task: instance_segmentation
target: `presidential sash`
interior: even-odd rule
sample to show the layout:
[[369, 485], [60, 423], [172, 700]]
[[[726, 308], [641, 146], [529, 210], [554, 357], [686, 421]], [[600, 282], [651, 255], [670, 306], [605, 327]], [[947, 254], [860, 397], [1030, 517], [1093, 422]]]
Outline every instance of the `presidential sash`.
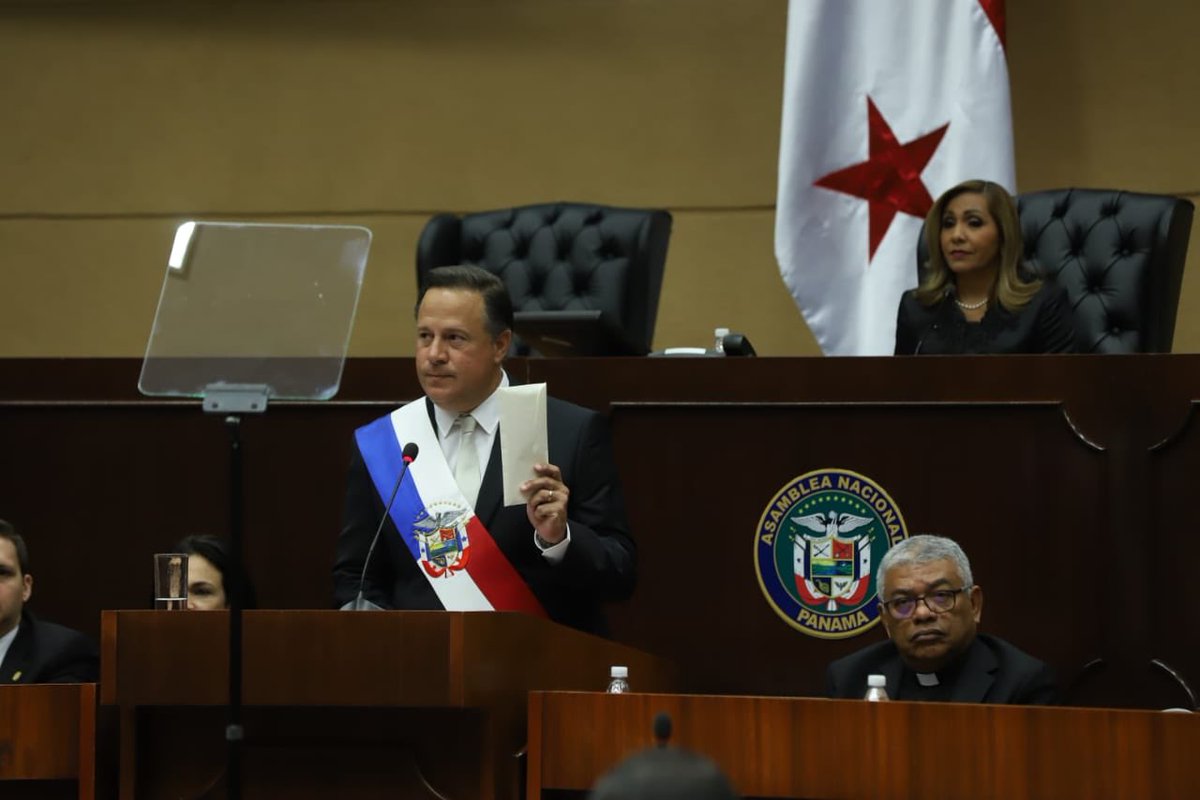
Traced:
[[414, 442], [419, 448], [419, 456], [410, 466], [388, 513], [407, 549], [446, 610], [455, 611], [495, 610], [519, 611], [543, 617], [548, 616], [534, 594], [492, 538], [461, 493], [441, 449], [436, 430], [431, 423], [424, 397], [408, 404], [356, 431], [357, 443], [376, 491], [386, 504], [403, 463], [402, 450], [405, 443]]

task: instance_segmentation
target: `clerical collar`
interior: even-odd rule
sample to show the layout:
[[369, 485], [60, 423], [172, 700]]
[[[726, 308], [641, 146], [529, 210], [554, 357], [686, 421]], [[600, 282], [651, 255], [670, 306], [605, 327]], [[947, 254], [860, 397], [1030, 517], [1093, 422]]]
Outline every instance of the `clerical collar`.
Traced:
[[966, 650], [956, 656], [939, 670], [935, 672], [921, 672], [910, 669], [920, 687], [928, 689], [942, 685], [954, 686], [969, 652], [976, 644], [973, 640]]

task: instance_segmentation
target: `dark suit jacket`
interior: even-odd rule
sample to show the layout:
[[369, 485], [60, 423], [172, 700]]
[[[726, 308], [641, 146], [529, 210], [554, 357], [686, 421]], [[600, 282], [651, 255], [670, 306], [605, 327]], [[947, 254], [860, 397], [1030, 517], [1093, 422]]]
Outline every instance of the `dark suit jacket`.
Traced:
[[[554, 620], [585, 631], [603, 634], [608, 632], [600, 602], [626, 599], [634, 589], [636, 548], [628, 529], [625, 508], [605, 418], [593, 411], [549, 397], [547, 404], [549, 460], [561, 469], [564, 483], [569, 488], [568, 519], [571, 541], [561, 564], [549, 564], [537, 547], [524, 505], [503, 507], [500, 441], [503, 431], [498, 431], [480, 488], [475, 514]], [[365, 556], [384, 511], [384, 500], [379, 497], [356, 444], [348, 476], [342, 531], [338, 542], [334, 569], [335, 605], [340, 606], [356, 597]], [[441, 609], [441, 604], [388, 518], [367, 572], [365, 596], [381, 607], [399, 609]]]
[[96, 646], [83, 634], [60, 625], [36, 619], [28, 610], [24, 609], [17, 633], [0, 667], [0, 683], [4, 684], [93, 682], [98, 679], [99, 658]]
[[1025, 307], [1015, 314], [998, 305], [990, 309], [978, 323], [968, 323], [950, 295], [932, 307], [924, 306], [917, 300], [912, 290], [902, 296], [898, 312], [895, 355], [1060, 353], [1076, 351], [1071, 308], [1065, 290], [1047, 282]]
[[[979, 633], [965, 654], [955, 683], [951, 688], [949, 702], [975, 702], [999, 704], [1042, 705], [1057, 703], [1058, 693], [1050, 667], [999, 638]], [[869, 673], [886, 675], [888, 693], [894, 700], [908, 670], [892, 641], [888, 640], [867, 647], [831, 663], [827, 671], [827, 695], [832, 698], [852, 699], [864, 697]]]

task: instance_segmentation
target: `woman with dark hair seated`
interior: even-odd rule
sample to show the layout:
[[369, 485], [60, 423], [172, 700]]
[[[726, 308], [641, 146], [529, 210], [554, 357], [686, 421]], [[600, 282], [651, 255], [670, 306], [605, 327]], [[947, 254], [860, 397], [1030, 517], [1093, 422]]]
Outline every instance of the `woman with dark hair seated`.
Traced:
[[[188, 590], [187, 609], [192, 610], [216, 610], [228, 608], [230, 600], [232, 560], [229, 546], [223, 539], [210, 535], [192, 535], [180, 540], [175, 546], [173, 552], [188, 554]], [[240, 583], [243, 588], [243, 608], [252, 609], [257, 607], [255, 591], [246, 572], [243, 568], [239, 573], [241, 577]]]
[[1029, 265], [1024, 264], [1020, 221], [1012, 197], [999, 184], [972, 179], [950, 189], [939, 198], [925, 219], [924, 234], [929, 255], [918, 288], [904, 293], [898, 311], [895, 354], [1058, 353], [1075, 351], [1072, 311], [1064, 289], [1040, 279]]

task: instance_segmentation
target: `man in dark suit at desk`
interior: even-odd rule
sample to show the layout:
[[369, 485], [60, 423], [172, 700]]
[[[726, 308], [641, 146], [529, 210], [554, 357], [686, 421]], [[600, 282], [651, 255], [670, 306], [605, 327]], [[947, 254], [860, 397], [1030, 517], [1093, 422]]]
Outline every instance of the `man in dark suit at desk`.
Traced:
[[[512, 338], [513, 308], [506, 286], [495, 275], [474, 266], [456, 266], [431, 270], [418, 298], [416, 368], [425, 396], [357, 430], [334, 569], [336, 604], [352, 606], [359, 594], [379, 607], [401, 609], [516, 610], [545, 617], [593, 633], [607, 632], [600, 603], [629, 597], [634, 587], [636, 550], [626, 522], [624, 504], [604, 417], [590, 410], [550, 398], [546, 403], [549, 463], [535, 466], [535, 475], [521, 485], [524, 504], [503, 506], [498, 389], [510, 383], [502, 365]], [[390, 507], [375, 551], [367, 557], [405, 458], [402, 451], [413, 443], [420, 449]]]
[[828, 695], [835, 698], [863, 698], [869, 674], [884, 674], [889, 697], [894, 700], [997, 703], [1038, 705], [1056, 703], [1057, 690], [1048, 666], [999, 638], [977, 633], [983, 602], [982, 588], [974, 584], [968, 559], [958, 544], [944, 537], [924, 535], [911, 537], [890, 549], [879, 563], [877, 583], [883, 624], [890, 640], [874, 644], [832, 663], [827, 671]]
[[0, 519], [0, 684], [94, 682], [98, 676], [98, 656], [94, 644], [81, 634], [68, 628], [36, 619], [24, 606], [32, 596], [33, 578], [29, 571], [29, 558], [26, 544], [11, 524]]

